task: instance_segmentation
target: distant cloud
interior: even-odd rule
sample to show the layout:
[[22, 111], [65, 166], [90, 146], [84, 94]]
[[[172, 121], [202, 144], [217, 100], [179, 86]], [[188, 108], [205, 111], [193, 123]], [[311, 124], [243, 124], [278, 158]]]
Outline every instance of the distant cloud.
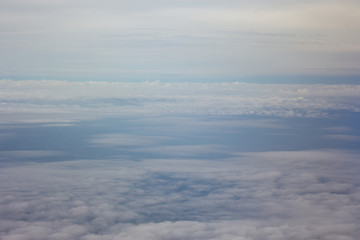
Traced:
[[201, 157], [209, 156], [215, 154], [227, 154], [226, 150], [223, 146], [219, 145], [211, 144], [191, 144], [193, 145], [178, 144], [172, 145], [175, 143], [169, 144], [169, 141], [179, 140], [179, 138], [173, 137], [140, 135], [115, 133], [110, 134], [104, 134], [92, 136], [92, 137], [89, 141], [90, 145], [100, 147], [111, 147], [122, 148], [127, 151], [139, 153], [143, 154], [144, 156], [148, 156], [150, 154], [155, 154], [155, 156], [170, 157]]
[[145, 148], [140, 148], [135, 150], [139, 152], [150, 153], [154, 153], [158, 155], [166, 156], [179, 157], [188, 157], [192, 156], [195, 157], [208, 156], [214, 154], [226, 154], [226, 150], [221, 147], [222, 146], [207, 144], [209, 145], [192, 144], [194, 145], [182, 145], [160, 146], [156, 146]]
[[169, 138], [165, 137], [155, 136], [145, 136], [129, 134], [112, 133], [110, 134], [103, 134], [94, 136], [93, 139], [92, 139], [88, 141], [92, 144], [104, 146], [127, 146], [125, 147], [134, 146], [144, 146], [153, 145], [161, 140], [165, 140]]
[[252, 84], [235, 82], [231, 83], [172, 83], [150, 82], [127, 83], [121, 82], [77, 82], [55, 81], [22, 81], [0, 80], [2, 96], [0, 112], [2, 116], [0, 123], [25, 123], [70, 124], [77, 121], [110, 117], [174, 115], [245, 115], [295, 117], [323, 117], [329, 114], [334, 114], [338, 111], [360, 112], [359, 100], [360, 96], [360, 86], [356, 85], [297, 85], [275, 84]]

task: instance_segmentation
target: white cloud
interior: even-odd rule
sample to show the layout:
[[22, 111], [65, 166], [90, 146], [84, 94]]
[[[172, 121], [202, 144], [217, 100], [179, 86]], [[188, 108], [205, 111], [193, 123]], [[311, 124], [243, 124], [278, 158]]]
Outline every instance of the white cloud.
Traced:
[[310, 151], [266, 152], [245, 153], [238, 157], [211, 161], [195, 159], [152, 159], [134, 162], [123, 159], [105, 160], [84, 160], [36, 164], [0, 168], [0, 189], [2, 196], [0, 200], [0, 238], [5, 240], [14, 239], [89, 239], [103, 240], [118, 239], [249, 239], [255, 240], [268, 239], [280, 240], [293, 239], [356, 239], [360, 232], [359, 225], [359, 206], [360, 194], [358, 172], [358, 152], [327, 150]]
[[1, 123], [32, 122], [44, 122], [60, 124], [68, 124], [75, 121], [100, 118], [129, 116], [140, 115], [144, 116], [167, 115], [248, 115], [293, 117], [314, 117], [325, 116], [330, 112], [342, 111], [359, 112], [360, 89], [358, 85], [297, 85], [275, 84], [252, 84], [235, 82], [231, 83], [172, 83], [150, 82], [127, 83], [121, 82], [82, 82], [48, 81], [22, 81], [0, 80], [2, 102], [0, 107]]

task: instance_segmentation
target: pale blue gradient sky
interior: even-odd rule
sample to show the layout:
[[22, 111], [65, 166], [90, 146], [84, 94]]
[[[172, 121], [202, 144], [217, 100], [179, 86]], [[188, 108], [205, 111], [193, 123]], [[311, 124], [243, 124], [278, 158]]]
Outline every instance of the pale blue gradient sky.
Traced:
[[249, 80], [258, 78], [269, 79], [298, 77], [305, 80], [309, 78], [318, 79], [335, 76], [341, 81], [348, 78], [355, 79], [360, 75], [359, 65], [360, 59], [360, 5], [359, 1], [344, 0], [312, 1], [283, 1], [279, 0], [267, 1], [263, 0], [253, 1], [164, 1], [160, 0], [150, 1], [137, 0], [129, 1], [82, 1], [3, 0], [0, 4], [0, 78], [21, 79], [96, 80], [191, 80]]

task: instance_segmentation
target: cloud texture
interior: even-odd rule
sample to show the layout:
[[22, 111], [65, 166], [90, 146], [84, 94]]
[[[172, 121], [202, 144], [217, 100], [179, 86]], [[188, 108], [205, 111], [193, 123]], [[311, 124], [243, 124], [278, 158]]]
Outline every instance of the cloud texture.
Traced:
[[0, 189], [2, 193], [0, 209], [0, 237], [5, 240], [56, 239], [106, 240], [115, 239], [269, 239], [325, 239], [356, 239], [359, 235], [360, 195], [358, 171], [359, 165], [357, 152], [334, 150], [301, 151], [242, 153], [236, 157], [214, 161], [190, 159], [152, 159], [135, 162], [122, 159], [95, 161], [84, 160], [26, 165], [0, 169]]
[[338, 112], [360, 112], [360, 90], [358, 85], [318, 85], [254, 84], [234, 82], [230, 83], [162, 83], [158, 81], [152, 82], [125, 83], [119, 82], [76, 82], [54, 81], [22, 81], [0, 80], [0, 93], [2, 97], [0, 109], [2, 123], [19, 122], [56, 122], [64, 124], [74, 121], [112, 117], [119, 117], [141, 115], [145, 116], [172, 115], [247, 115], [293, 117], [317, 117], [334, 115]]

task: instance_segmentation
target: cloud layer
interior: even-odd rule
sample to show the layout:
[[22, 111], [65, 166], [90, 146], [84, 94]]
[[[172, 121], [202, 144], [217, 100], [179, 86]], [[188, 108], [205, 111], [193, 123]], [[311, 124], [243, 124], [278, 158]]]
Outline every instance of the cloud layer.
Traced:
[[221, 83], [103, 82], [25, 81], [0, 80], [0, 142], [0, 240], [52, 240], [65, 239], [96, 240], [151, 239], [162, 240], [209, 239], [286, 240], [291, 239], [356, 240], [360, 233], [360, 220], [359, 135], [360, 85], [326, 85], [252, 84], [235, 82]]
[[242, 153], [237, 157], [215, 161], [188, 159], [152, 159], [135, 162], [122, 159], [91, 161], [83, 160], [18, 166], [0, 169], [0, 188], [2, 195], [0, 202], [0, 238], [5, 240], [56, 239], [106, 240], [115, 239], [265, 239], [320, 239], [329, 240], [334, 239], [355, 240], [360, 233], [359, 225], [360, 195], [358, 171], [359, 165], [357, 152], [333, 150], [301, 151]]
[[76, 82], [54, 81], [23, 81], [1, 80], [0, 84], [2, 97], [0, 110], [2, 123], [19, 122], [56, 122], [64, 124], [74, 121], [112, 117], [119, 117], [139, 115], [147, 116], [162, 115], [245, 115], [271, 116], [292, 117], [318, 117], [330, 114], [335, 115], [340, 112], [360, 112], [360, 90], [358, 85], [304, 85], [268, 84], [252, 84], [235, 82], [231, 83], [162, 83], [158, 81], [152, 82], [127, 83], [113, 82]]

